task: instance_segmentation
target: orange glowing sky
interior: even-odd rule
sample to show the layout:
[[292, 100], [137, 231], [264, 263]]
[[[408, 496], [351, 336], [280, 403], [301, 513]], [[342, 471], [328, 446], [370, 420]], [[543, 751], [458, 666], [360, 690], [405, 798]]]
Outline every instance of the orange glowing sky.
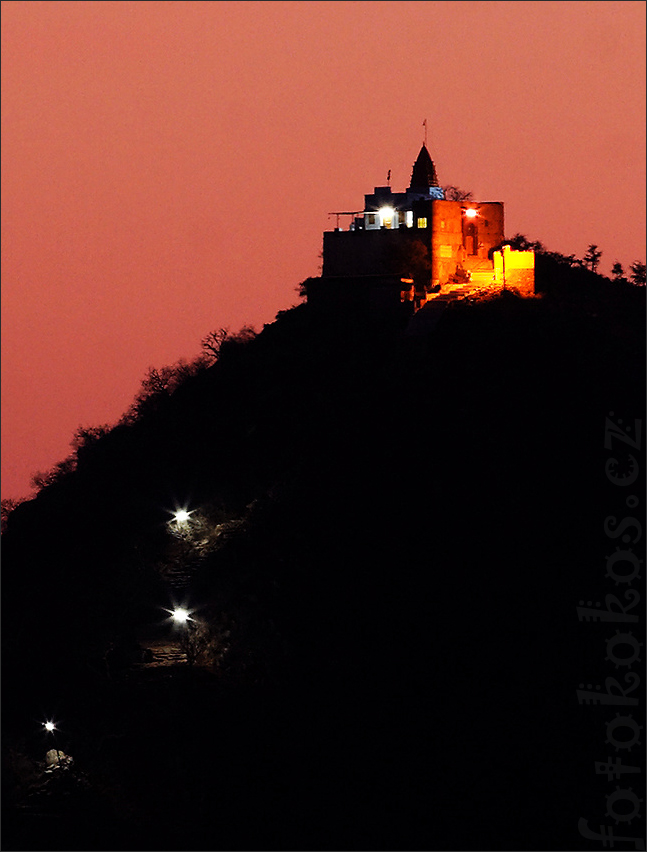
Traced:
[[591, 242], [603, 249], [601, 272], [608, 273], [614, 261], [645, 260], [645, 3], [639, 2], [263, 2], [2, 2], [2, 496], [29, 496], [31, 475], [65, 458], [76, 427], [114, 423], [130, 404], [147, 369], [198, 355], [202, 336], [219, 327], [261, 326], [298, 301], [296, 285], [319, 270], [322, 232], [335, 225], [329, 211], [355, 210], [391, 170], [394, 190], [404, 190], [423, 138], [422, 120], [428, 118], [428, 144], [441, 181], [472, 190], [476, 199], [505, 201], [507, 236], [519, 231], [557, 251], [582, 256]]

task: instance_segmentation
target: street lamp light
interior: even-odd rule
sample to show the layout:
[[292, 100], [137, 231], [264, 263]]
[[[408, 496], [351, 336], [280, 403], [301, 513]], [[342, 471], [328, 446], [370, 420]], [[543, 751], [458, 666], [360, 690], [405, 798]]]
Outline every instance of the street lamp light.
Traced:
[[189, 619], [189, 615], [186, 609], [181, 608], [177, 608], [172, 612], [172, 616], [173, 620], [177, 623], [186, 623]]
[[185, 524], [188, 520], [191, 513], [184, 509], [180, 509], [175, 512], [174, 516], [174, 520], [179, 524]]
[[43, 723], [43, 726], [47, 732], [52, 732], [56, 730], [55, 724], [51, 721], [47, 721]]
[[174, 621], [179, 624], [185, 624], [186, 622], [191, 620], [189, 613], [186, 609], [181, 607], [175, 609], [171, 612], [171, 616]]

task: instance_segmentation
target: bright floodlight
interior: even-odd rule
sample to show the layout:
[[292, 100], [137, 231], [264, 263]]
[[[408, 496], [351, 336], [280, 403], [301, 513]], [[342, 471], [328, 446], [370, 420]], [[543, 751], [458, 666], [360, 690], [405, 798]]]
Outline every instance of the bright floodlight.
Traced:
[[53, 722], [49, 721], [48, 721], [44, 723], [44, 725], [45, 729], [49, 732], [53, 732], [55, 730], [55, 726]]
[[473, 208], [469, 208], [465, 210], [465, 216], [469, 218], [473, 218], [477, 216], [478, 214], [477, 210]]
[[175, 521], [179, 523], [184, 523], [189, 519], [190, 515], [189, 511], [183, 510], [178, 510], [174, 516]]
[[189, 619], [189, 614], [187, 610], [183, 608], [178, 608], [172, 611], [172, 617], [174, 621], [181, 624], [186, 623]]
[[383, 224], [387, 221], [392, 221], [395, 213], [394, 209], [390, 207], [384, 207], [379, 210], [379, 212], [381, 219], [381, 223]]

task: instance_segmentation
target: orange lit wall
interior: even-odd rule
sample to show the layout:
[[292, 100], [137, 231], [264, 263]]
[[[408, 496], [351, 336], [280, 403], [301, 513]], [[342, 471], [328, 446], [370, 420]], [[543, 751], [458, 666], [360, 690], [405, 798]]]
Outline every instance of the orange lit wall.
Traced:
[[442, 286], [456, 270], [457, 265], [464, 260], [463, 243], [461, 202], [442, 200], [434, 200], [432, 204], [433, 213], [432, 218], [432, 238], [431, 242], [432, 260], [431, 287]]
[[534, 278], [535, 256], [533, 251], [515, 251], [504, 245], [503, 251], [495, 251], [493, 255], [495, 276], [495, 284], [516, 290], [523, 296], [534, 296]]
[[[500, 245], [504, 239], [504, 206], [502, 202], [484, 202], [478, 203], [470, 202], [468, 206], [476, 209], [479, 213], [472, 221], [477, 229], [478, 237], [478, 250], [474, 260], [483, 261], [488, 259], [488, 253], [496, 246]], [[468, 255], [466, 268], [470, 268], [471, 259]]]
[[433, 203], [432, 235], [432, 286], [447, 284], [449, 276], [455, 273], [459, 264], [466, 270], [488, 261], [488, 252], [504, 240], [504, 206], [502, 202], [470, 202], [469, 206], [478, 209], [478, 214], [471, 222], [476, 230], [478, 247], [476, 254], [470, 255], [465, 248], [466, 243], [464, 234], [465, 224], [464, 211], [465, 203], [436, 199]]

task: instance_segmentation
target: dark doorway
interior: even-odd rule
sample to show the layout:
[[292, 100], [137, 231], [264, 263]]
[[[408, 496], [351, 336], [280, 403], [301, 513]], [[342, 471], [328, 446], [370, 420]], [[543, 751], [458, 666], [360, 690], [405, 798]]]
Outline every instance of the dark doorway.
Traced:
[[465, 224], [464, 231], [464, 246], [468, 256], [476, 256], [478, 253], [478, 226], [473, 222]]

